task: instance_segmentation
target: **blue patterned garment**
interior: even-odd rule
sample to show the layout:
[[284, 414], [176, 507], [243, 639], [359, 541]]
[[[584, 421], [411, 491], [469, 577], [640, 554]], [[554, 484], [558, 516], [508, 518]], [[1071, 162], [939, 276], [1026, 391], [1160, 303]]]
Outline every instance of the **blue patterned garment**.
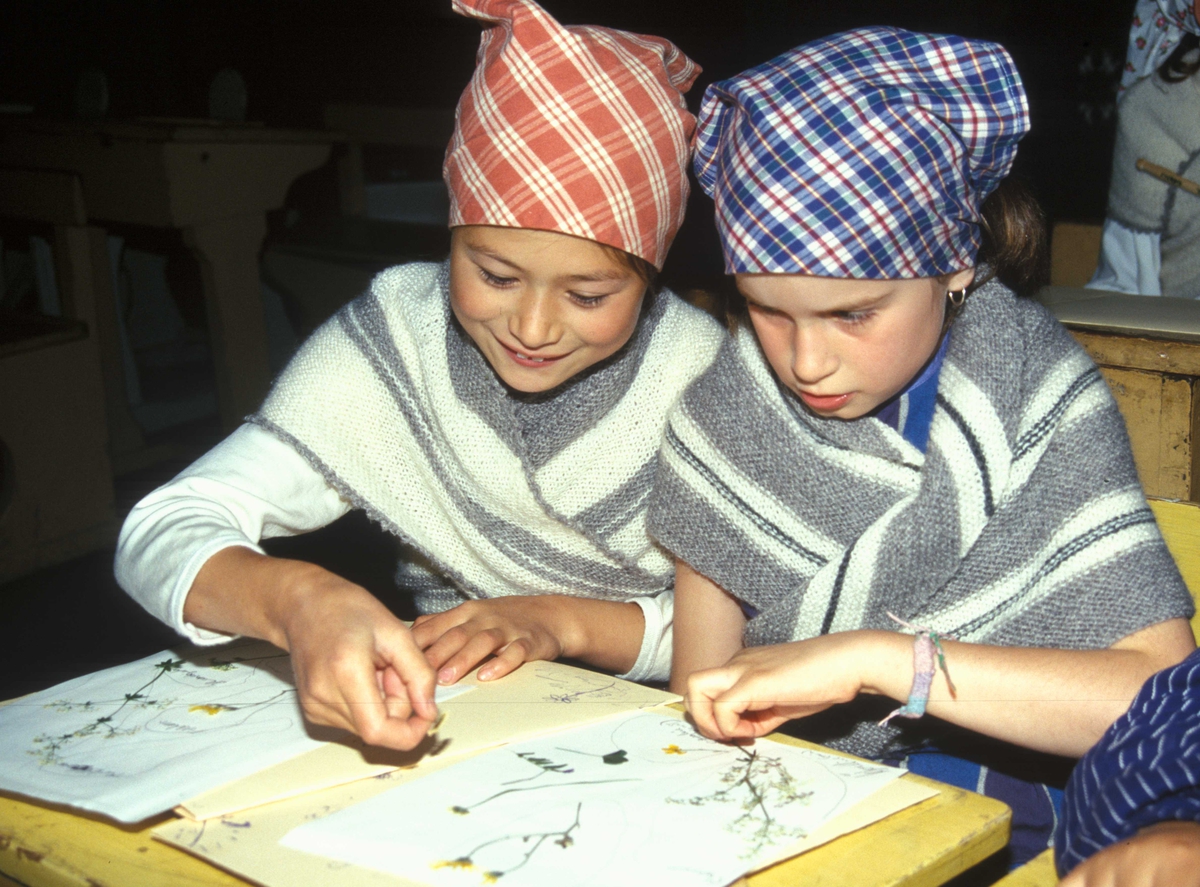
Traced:
[[802, 46], [707, 89], [701, 108], [695, 168], [701, 186], [715, 201], [727, 272], [782, 272], [846, 278], [885, 279], [931, 277], [973, 266], [980, 242], [980, 205], [1010, 170], [1018, 141], [1029, 129], [1028, 107], [1019, 76], [1006, 50], [993, 43], [879, 27], [846, 32]]
[[906, 388], [903, 392], [885, 403], [873, 415], [897, 431], [910, 443], [922, 452], [926, 451], [930, 429], [936, 405], [938, 382], [949, 342], [950, 336], [945, 334], [938, 349], [923, 371]]
[[1090, 856], [1154, 823], [1170, 820], [1200, 821], [1200, 651], [1196, 651], [1181, 663], [1154, 676], [1144, 685], [1127, 712], [1110, 727], [1099, 743], [1080, 760], [1067, 785], [1063, 814], [1055, 839], [1056, 865], [1063, 876]]

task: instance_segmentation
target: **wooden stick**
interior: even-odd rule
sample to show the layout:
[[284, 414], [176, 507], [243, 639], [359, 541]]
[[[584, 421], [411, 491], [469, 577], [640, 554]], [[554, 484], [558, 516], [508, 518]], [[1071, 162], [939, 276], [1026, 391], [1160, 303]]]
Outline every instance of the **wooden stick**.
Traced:
[[1136, 168], [1153, 176], [1161, 181], [1181, 188], [1196, 196], [1200, 196], [1200, 183], [1185, 178], [1161, 166], [1144, 159], [1137, 159]]

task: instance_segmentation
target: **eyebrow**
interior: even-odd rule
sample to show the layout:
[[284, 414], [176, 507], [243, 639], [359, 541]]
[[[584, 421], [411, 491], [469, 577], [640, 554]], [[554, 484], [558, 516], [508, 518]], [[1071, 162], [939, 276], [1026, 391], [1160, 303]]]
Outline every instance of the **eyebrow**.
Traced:
[[[618, 268], [607, 268], [585, 273], [569, 275], [562, 279], [573, 282], [603, 282], [617, 280], [624, 280], [633, 272]], [[502, 255], [481, 246], [468, 241], [466, 245], [472, 252], [479, 253], [505, 265], [516, 271], [524, 273], [526, 270], [516, 263]]]

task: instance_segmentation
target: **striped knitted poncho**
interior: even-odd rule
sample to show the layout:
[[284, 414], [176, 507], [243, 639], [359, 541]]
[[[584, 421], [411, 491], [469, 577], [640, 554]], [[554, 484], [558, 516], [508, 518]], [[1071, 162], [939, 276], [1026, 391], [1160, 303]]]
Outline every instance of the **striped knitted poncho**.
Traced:
[[[1192, 612], [1190, 599], [1145, 502], [1134, 468], [1124, 425], [1106, 385], [1091, 361], [1046, 311], [993, 282], [972, 295], [952, 327], [925, 454], [875, 417], [844, 421], [816, 417], [776, 382], [749, 328], [729, 340], [710, 369], [690, 388], [670, 418], [651, 510], [650, 530], [668, 549], [756, 611], [745, 628], [746, 645], [773, 644], [858, 628], [895, 629], [887, 611], [963, 641], [1066, 648], [1101, 648], [1147, 625]], [[893, 747], [904, 727], [877, 727], [844, 708], [822, 739], [861, 754], [877, 756]]]
[[646, 534], [645, 519], [665, 417], [686, 386], [711, 362], [723, 337], [719, 324], [666, 291], [653, 299], [630, 342], [618, 354], [545, 397], [521, 400], [510, 395], [477, 349], [451, 318], [445, 265], [413, 264], [389, 269], [375, 278], [369, 292], [345, 307], [309, 339], [274, 386], [259, 413], [249, 419], [291, 444], [348, 500], [414, 549], [437, 579], [414, 583], [421, 612], [437, 612], [467, 599], [517, 594], [563, 594], [617, 600], [656, 595], [673, 587], [671, 560]]

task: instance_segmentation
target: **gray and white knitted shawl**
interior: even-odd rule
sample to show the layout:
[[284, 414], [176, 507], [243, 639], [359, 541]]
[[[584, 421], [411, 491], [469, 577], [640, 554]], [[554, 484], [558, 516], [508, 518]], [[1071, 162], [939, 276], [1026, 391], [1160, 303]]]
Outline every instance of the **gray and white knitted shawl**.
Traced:
[[[1149, 624], [1191, 613], [1191, 600], [1160, 535], [1137, 480], [1124, 425], [1106, 385], [1091, 361], [1044, 309], [993, 282], [972, 295], [952, 328], [925, 455], [879, 419], [845, 421], [815, 417], [777, 383], [750, 330], [743, 329], [724, 345], [712, 367], [690, 387], [669, 420], [651, 511], [650, 532], [678, 557], [758, 611], [744, 630], [746, 645], [779, 643], [857, 628], [895, 629], [886, 612], [965, 641], [1078, 649], [1103, 647]], [[878, 755], [897, 729], [861, 725], [837, 744], [861, 754]]]
[[712, 319], [665, 291], [652, 301], [629, 344], [612, 359], [563, 387], [552, 397], [521, 402], [509, 396], [481, 354], [451, 318], [445, 265], [412, 263], [381, 272], [368, 290], [314, 333], [279, 378], [253, 422], [273, 432], [303, 454], [339, 493], [421, 554], [451, 584], [418, 589], [418, 608], [424, 612], [442, 610], [468, 597], [553, 593], [620, 600], [659, 593], [673, 586], [672, 561], [646, 534], [645, 519], [658, 449], [670, 406], [714, 358], [724, 334]]

